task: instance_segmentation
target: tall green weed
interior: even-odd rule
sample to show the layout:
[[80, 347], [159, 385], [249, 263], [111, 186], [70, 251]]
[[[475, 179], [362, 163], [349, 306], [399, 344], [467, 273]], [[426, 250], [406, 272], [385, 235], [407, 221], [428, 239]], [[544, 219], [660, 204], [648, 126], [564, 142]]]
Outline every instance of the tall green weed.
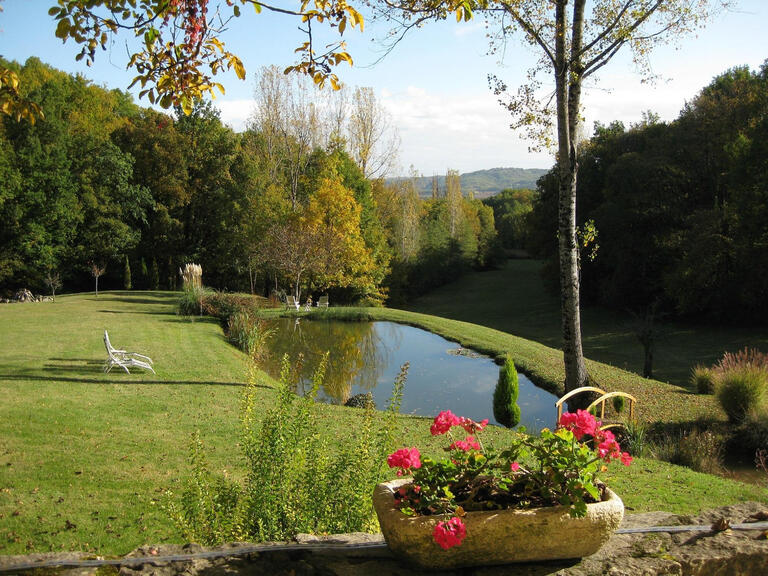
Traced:
[[189, 455], [193, 473], [178, 502], [170, 493], [165, 507], [185, 538], [208, 546], [227, 541], [273, 541], [290, 539], [300, 533], [332, 533], [377, 530], [378, 526], [371, 500], [372, 488], [384, 477], [386, 457], [393, 449], [398, 412], [409, 365], [404, 365], [394, 384], [389, 406], [384, 414], [378, 414], [371, 405], [362, 412], [362, 420], [348, 442], [335, 449], [323, 435], [323, 418], [318, 412], [315, 397], [322, 383], [327, 359], [326, 354], [314, 376], [311, 392], [302, 398], [291, 391], [294, 377], [288, 358], [284, 358], [275, 403], [260, 419], [256, 408], [259, 374], [254, 367], [243, 395], [241, 407], [241, 443], [245, 459], [245, 477], [239, 484], [209, 473], [199, 438], [194, 437]]

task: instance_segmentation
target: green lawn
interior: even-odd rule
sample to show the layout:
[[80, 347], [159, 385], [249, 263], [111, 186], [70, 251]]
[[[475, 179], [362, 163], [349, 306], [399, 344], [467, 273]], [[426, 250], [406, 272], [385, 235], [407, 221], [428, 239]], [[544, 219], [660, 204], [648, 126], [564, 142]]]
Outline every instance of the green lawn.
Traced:
[[[545, 290], [540, 275], [541, 262], [533, 260], [510, 260], [499, 270], [469, 274], [414, 301], [407, 309], [419, 312], [476, 323], [557, 348], [561, 342], [559, 298]], [[711, 365], [721, 357], [724, 351], [736, 351], [747, 346], [768, 350], [768, 332], [763, 328], [751, 328], [667, 323], [662, 325], [655, 354], [654, 377], [658, 380], [686, 387], [692, 366], [699, 364]], [[586, 357], [637, 373], [642, 373], [643, 348], [630, 329], [633, 319], [629, 314], [586, 305], [582, 311], [583, 343]]]
[[[20, 553], [26, 550], [77, 549], [125, 552], [141, 542], [164, 542], [172, 532], [164, 513], [151, 503], [184, 467], [188, 437], [198, 427], [224, 466], [233, 467], [239, 459], [236, 446], [238, 394], [245, 377], [243, 356], [226, 342], [216, 321], [206, 319], [190, 322], [175, 315], [173, 294], [145, 292], [58, 297], [55, 303], [4, 305], [0, 309], [0, 494], [0, 553]], [[129, 375], [115, 369], [106, 375], [101, 371], [106, 354], [102, 339], [103, 329], [108, 329], [113, 346], [141, 352], [152, 357], [158, 370], [156, 376], [137, 369]]]
[[[117, 292], [59, 297], [55, 303], [0, 305], [0, 554], [17, 554], [31, 551], [82, 550], [103, 554], [123, 554], [140, 545], [181, 541], [157, 502], [168, 487], [178, 492], [179, 479], [190, 475], [186, 460], [189, 435], [197, 428], [207, 447], [212, 469], [242, 475], [238, 441], [238, 400], [247, 372], [245, 357], [226, 342], [217, 322], [209, 319], [185, 319], [175, 315], [176, 294], [156, 292]], [[631, 468], [613, 468], [608, 479], [632, 511], [662, 509], [682, 513], [745, 500], [768, 500], [767, 490], [648, 460], [639, 460]], [[394, 320], [422, 326], [493, 354], [508, 353], [538, 380], [553, 386], [561, 373], [556, 350], [481, 326], [402, 311], [382, 309], [329, 309], [327, 316], [368, 317]], [[105, 355], [101, 334], [107, 328], [114, 346], [142, 352], [154, 358], [157, 374], [100, 372]], [[326, 405], [320, 409], [328, 436], [342, 443], [354, 433], [360, 417], [359, 411]], [[437, 449], [425, 419], [403, 416], [399, 436], [403, 445], [422, 445], [428, 453]], [[590, 364], [591, 369], [609, 379], [645, 385], [680, 402], [701, 399], [602, 365]], [[268, 379], [263, 380], [262, 410], [274, 398]], [[506, 430], [489, 430], [488, 444], [503, 442]], [[712, 404], [694, 405], [692, 410], [712, 410]]]

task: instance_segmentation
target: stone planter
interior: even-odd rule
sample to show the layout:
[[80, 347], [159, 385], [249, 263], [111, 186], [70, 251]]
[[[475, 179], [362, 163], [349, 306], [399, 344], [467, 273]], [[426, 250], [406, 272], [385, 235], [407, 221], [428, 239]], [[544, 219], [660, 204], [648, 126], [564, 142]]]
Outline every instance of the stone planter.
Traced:
[[377, 485], [373, 495], [373, 502], [385, 540], [392, 552], [424, 568], [449, 568], [579, 558], [593, 554], [607, 541], [622, 521], [624, 510], [623, 501], [609, 489], [603, 502], [589, 504], [586, 517], [572, 518], [565, 507], [499, 510], [486, 512], [468, 512], [463, 519], [468, 533], [462, 544], [447, 550], [441, 549], [433, 540], [432, 534], [435, 524], [444, 518], [437, 516], [406, 516], [393, 506], [395, 491], [402, 485], [411, 482], [410, 477]]

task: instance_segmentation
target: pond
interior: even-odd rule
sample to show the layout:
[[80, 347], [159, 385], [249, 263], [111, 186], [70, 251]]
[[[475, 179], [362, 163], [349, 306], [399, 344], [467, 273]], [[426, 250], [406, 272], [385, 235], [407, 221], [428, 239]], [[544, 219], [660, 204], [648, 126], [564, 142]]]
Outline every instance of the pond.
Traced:
[[[274, 332], [268, 341], [269, 354], [264, 368], [272, 377], [278, 377], [283, 354], [289, 354], [292, 364], [302, 354], [302, 370], [296, 392], [303, 394], [310, 390], [312, 376], [323, 354], [329, 350], [330, 355], [323, 387], [318, 394], [318, 400], [341, 405], [354, 395], [371, 392], [378, 409], [386, 409], [392, 390], [392, 385], [402, 365], [409, 361], [410, 367], [401, 405], [401, 413], [428, 416], [434, 416], [446, 409], [478, 421], [487, 418], [494, 424], [492, 398], [500, 370], [492, 359], [461, 348], [458, 344], [424, 330], [391, 322], [310, 321], [306, 319], [282, 318], [268, 321]], [[554, 425], [556, 396], [537, 387], [520, 373], [518, 403], [521, 409], [521, 424], [532, 432]]]

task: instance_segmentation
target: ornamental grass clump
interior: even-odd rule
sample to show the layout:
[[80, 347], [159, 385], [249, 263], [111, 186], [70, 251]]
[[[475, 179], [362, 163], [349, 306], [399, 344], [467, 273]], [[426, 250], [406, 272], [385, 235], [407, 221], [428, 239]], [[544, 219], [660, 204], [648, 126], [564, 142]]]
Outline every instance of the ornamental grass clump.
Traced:
[[202, 283], [202, 266], [192, 263], [188, 263], [183, 268], [178, 269], [183, 281], [183, 293], [179, 303], [179, 310], [181, 314], [188, 315], [197, 314], [203, 316], [203, 305], [205, 294], [205, 290]]
[[601, 423], [586, 411], [579, 410], [575, 413], [564, 413], [556, 430], [543, 429], [538, 437], [519, 433], [505, 450], [497, 452], [485, 448], [479, 436], [489, 421], [476, 422], [468, 418], [458, 417], [449, 411], [440, 412], [430, 428], [432, 435], [448, 435], [450, 441], [446, 451], [449, 457], [438, 460], [422, 456], [416, 447], [403, 448], [390, 454], [387, 461], [391, 468], [396, 468], [398, 476], [410, 473], [413, 482], [401, 486], [394, 496], [394, 506], [407, 516], [427, 515], [442, 516], [433, 531], [433, 539], [443, 550], [460, 545], [466, 535], [466, 527], [462, 519], [468, 512], [518, 508], [525, 509], [560, 505], [568, 507], [571, 517], [584, 517], [587, 512], [587, 504], [602, 501], [606, 488], [597, 478], [597, 473], [607, 463], [617, 460], [628, 466], [633, 458], [626, 452], [622, 452], [613, 434], [608, 430], [600, 430]]

